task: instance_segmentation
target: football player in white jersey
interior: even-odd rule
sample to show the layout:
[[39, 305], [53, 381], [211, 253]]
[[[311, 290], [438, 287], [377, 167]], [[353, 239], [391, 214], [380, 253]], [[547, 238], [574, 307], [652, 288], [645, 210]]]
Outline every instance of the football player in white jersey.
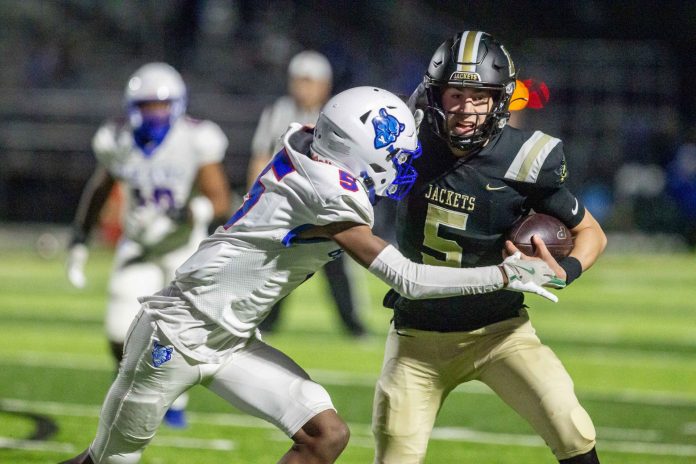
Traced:
[[[174, 277], [174, 271], [196, 248], [207, 235], [209, 222], [217, 218], [224, 218], [218, 222], [223, 223], [229, 213], [229, 186], [221, 163], [228, 145], [228, 139], [216, 123], [192, 119], [185, 114], [187, 93], [185, 85], [178, 71], [164, 63], [149, 63], [138, 69], [129, 79], [125, 92], [126, 119], [105, 122], [94, 135], [92, 145], [98, 164], [84, 191], [75, 217], [67, 264], [68, 279], [79, 289], [85, 285], [84, 267], [88, 256], [87, 239], [113, 186], [118, 181], [125, 191], [124, 233], [117, 247], [110, 282], [105, 326], [112, 353], [117, 362], [121, 361], [125, 335], [139, 308], [137, 297], [156, 292]], [[168, 425], [185, 427], [183, 411], [187, 399], [183, 395], [166, 415]]]
[[242, 411], [269, 421], [294, 441], [279, 463], [333, 463], [348, 443], [349, 431], [344, 421], [337, 415], [328, 393], [289, 357], [260, 340], [257, 327], [275, 303], [344, 251], [399, 293], [416, 299], [489, 292], [500, 289], [535, 292], [554, 299], [542, 286], [564, 287], [546, 261], [553, 262], [549, 254], [543, 259], [520, 257], [510, 242], [508, 251], [516, 253], [499, 265], [468, 269], [436, 267], [410, 262], [396, 248], [372, 234], [373, 214], [372, 201], [380, 196], [402, 199], [417, 176], [410, 162], [421, 153], [415, 121], [405, 102], [387, 91], [372, 87], [358, 87], [338, 94], [325, 105], [314, 130], [293, 123], [284, 137], [284, 146], [259, 175], [240, 208], [225, 225], [218, 228], [176, 272], [176, 280], [155, 295], [140, 298], [143, 307], [129, 331], [122, 366], [103, 404], [96, 438], [85, 452], [65, 463], [136, 463], [152, 438], [167, 408], [176, 397], [196, 384], [203, 385]]
[[[247, 173], [247, 185], [250, 189], [258, 175], [283, 145], [283, 136], [290, 123], [311, 124], [316, 123], [320, 111], [331, 95], [333, 72], [329, 60], [322, 54], [312, 50], [305, 50], [293, 56], [288, 65], [288, 94], [280, 97], [263, 109], [252, 139], [251, 152]], [[331, 295], [341, 321], [348, 334], [357, 337], [366, 335], [366, 328], [360, 316], [358, 302], [363, 303], [367, 302], [368, 298], [352, 270], [353, 264], [348, 257], [340, 257], [328, 263], [323, 269]], [[277, 328], [281, 319], [283, 301], [278, 301], [259, 327], [263, 334], [271, 332]]]

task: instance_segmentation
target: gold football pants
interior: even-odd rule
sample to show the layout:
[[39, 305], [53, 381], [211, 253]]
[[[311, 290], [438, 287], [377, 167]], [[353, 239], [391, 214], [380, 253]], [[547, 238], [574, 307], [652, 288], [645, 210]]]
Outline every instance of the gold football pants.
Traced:
[[540, 342], [527, 316], [523, 316], [504, 321], [470, 332], [454, 332], [448, 333], [391, 328], [387, 339], [382, 372], [375, 391], [372, 428], [376, 443], [375, 464], [407, 464], [423, 462], [429, 438], [438, 412], [447, 395], [458, 385], [473, 380], [483, 382], [530, 424], [545, 441], [558, 460], [589, 452], [595, 446], [595, 429], [589, 416], [579, 403], [575, 394], [572, 381], [561, 362], [551, 350]]

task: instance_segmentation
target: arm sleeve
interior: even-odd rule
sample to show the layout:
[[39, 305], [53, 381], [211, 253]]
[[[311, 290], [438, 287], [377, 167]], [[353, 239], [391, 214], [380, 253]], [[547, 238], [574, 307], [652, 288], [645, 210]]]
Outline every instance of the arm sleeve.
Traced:
[[491, 266], [475, 268], [454, 268], [428, 265], [415, 263], [407, 259], [393, 245], [388, 245], [375, 259], [371, 264], [368, 270], [375, 275], [401, 295], [409, 299], [423, 299], [478, 294], [490, 292], [502, 289], [504, 284], [502, 273], [497, 266]]
[[529, 204], [536, 212], [548, 214], [561, 220], [567, 227], [572, 228], [581, 222], [585, 214], [585, 209], [580, 199], [567, 188], [565, 182], [568, 176], [567, 166], [562, 144], [560, 143], [553, 149], [543, 165], [538, 177], [537, 182], [531, 185], [532, 190], [529, 197]]

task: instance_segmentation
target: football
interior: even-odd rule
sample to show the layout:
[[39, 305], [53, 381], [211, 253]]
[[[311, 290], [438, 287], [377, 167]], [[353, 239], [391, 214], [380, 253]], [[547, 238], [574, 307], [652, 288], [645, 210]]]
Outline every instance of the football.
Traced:
[[544, 214], [534, 213], [523, 217], [516, 221], [506, 235], [506, 239], [512, 241], [515, 246], [523, 253], [530, 256], [534, 255], [534, 249], [531, 240], [532, 236], [536, 234], [543, 240], [553, 257], [558, 260], [559, 259], [568, 256], [573, 247], [573, 239], [569, 230], [561, 221], [554, 217]]

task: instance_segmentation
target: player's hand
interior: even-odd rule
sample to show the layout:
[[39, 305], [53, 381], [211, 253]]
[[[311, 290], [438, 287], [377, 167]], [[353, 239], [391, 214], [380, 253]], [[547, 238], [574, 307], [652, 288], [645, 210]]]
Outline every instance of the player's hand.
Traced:
[[138, 208], [127, 216], [125, 224], [126, 235], [142, 245], [147, 246], [151, 246], [161, 242], [164, 238], [175, 230], [177, 226], [176, 221], [153, 205], [147, 205]]
[[547, 287], [559, 289], [565, 287], [565, 281], [558, 278], [545, 261], [537, 258], [532, 258], [524, 256], [521, 252], [517, 251], [504, 260], [501, 266], [507, 277], [507, 282], [505, 289], [513, 291], [535, 293], [554, 302], [558, 301], [558, 297], [542, 287]]
[[[565, 280], [566, 276], [566, 272], [558, 263], [546, 246], [543, 240], [537, 235], [532, 235], [532, 243], [534, 250], [534, 257], [541, 259], [548, 265], [558, 278]], [[519, 251], [512, 242], [508, 240], [505, 244], [505, 256], [510, 256]]]
[[204, 196], [196, 196], [189, 201], [188, 208], [190, 212], [190, 216], [193, 224], [205, 227], [214, 219], [214, 209], [210, 200]]
[[88, 248], [83, 244], [79, 243], [70, 247], [68, 251], [68, 256], [66, 262], [66, 271], [69, 282], [76, 288], [81, 289], [85, 287], [86, 283], [86, 278], [84, 270], [89, 254]]

